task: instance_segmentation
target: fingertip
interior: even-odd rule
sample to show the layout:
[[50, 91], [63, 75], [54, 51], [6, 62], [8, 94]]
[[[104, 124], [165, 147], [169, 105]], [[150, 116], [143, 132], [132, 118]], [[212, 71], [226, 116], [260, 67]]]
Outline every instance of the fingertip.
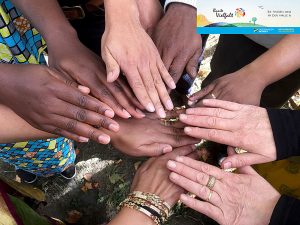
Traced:
[[102, 144], [108, 144], [110, 141], [110, 137], [108, 135], [102, 134], [104, 135], [100, 135], [98, 138], [98, 141]]
[[85, 94], [89, 94], [90, 92], [90, 88], [87, 87], [82, 85], [78, 85], [78, 87], [76, 88], [80, 89], [78, 90]]
[[122, 111], [124, 115], [124, 117], [128, 119], [129, 118], [131, 118], [131, 115], [127, 110], [123, 109]]
[[109, 128], [109, 130], [116, 132], [118, 132], [120, 127], [119, 124], [116, 124], [112, 123], [114, 124], [110, 124], [108, 128]]
[[106, 109], [108, 110], [105, 110], [104, 115], [110, 118], [113, 118], [115, 115], [114, 111], [110, 109]]
[[172, 152], [173, 148], [172, 150], [172, 146], [168, 145], [170, 146], [165, 146], [162, 150], [164, 154], [171, 152]]
[[139, 114], [141, 118], [144, 118], [146, 115], [139, 109], [137, 107], [135, 111]]

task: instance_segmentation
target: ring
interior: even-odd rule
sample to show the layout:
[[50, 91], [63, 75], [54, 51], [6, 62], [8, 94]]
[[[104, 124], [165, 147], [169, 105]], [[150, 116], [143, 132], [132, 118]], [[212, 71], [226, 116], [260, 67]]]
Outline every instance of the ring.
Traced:
[[215, 95], [212, 93], [211, 95], [213, 99], [217, 99]]
[[211, 191], [214, 186], [216, 182], [216, 178], [215, 177], [210, 175], [209, 178], [209, 179], [206, 186], [207, 186]]
[[213, 191], [210, 190], [207, 200], [207, 202], [209, 202], [212, 196], [213, 192]]

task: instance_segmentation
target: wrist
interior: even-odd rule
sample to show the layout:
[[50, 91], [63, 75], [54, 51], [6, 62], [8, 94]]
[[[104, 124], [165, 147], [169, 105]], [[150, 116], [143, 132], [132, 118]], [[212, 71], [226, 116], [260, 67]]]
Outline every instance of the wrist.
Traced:
[[118, 1], [106, 0], [104, 1], [105, 9], [105, 21], [106, 25], [112, 25], [115, 23], [121, 24], [125, 26], [129, 23], [140, 24], [139, 16], [139, 11], [138, 6], [136, 2], [136, 0], [126, 0]]
[[243, 77], [247, 77], [252, 82], [254, 82], [257, 87], [262, 89], [262, 90], [269, 85], [269, 81], [268, 76], [266, 73], [262, 73], [262, 71], [265, 71], [260, 66], [255, 64], [256, 63], [251, 63], [249, 64], [238, 71], [237, 72], [237, 73], [241, 73]]
[[59, 26], [54, 29], [52, 29], [52, 31], [44, 37], [48, 47], [49, 48], [54, 45], [54, 46], [58, 44], [59, 45], [61, 46], [61, 42], [59, 41], [57, 41], [57, 37], [63, 37], [63, 40], [67, 42], [71, 42], [75, 40], [79, 40], [77, 34], [76, 30], [70, 25], [68, 24], [69, 25], [65, 25]]
[[[148, 225], [155, 225], [154, 221], [149, 217], [142, 213], [137, 210], [128, 208], [129, 207], [123, 207], [118, 215], [117, 214], [116, 220], [120, 221], [119, 222], [119, 224], [128, 225], [141, 225], [139, 224]], [[135, 218], [134, 219], [134, 220], [131, 219]]]

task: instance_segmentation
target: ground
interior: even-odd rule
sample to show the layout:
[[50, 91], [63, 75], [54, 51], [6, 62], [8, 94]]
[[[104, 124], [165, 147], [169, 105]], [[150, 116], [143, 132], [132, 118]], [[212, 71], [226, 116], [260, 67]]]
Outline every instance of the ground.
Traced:
[[[78, 151], [76, 166], [78, 174], [72, 181], [67, 181], [61, 177], [48, 178], [40, 179], [37, 184], [46, 194], [47, 198], [47, 204], [39, 206], [38, 211], [39, 213], [69, 221], [70, 223], [84, 225], [103, 225], [116, 213], [118, 203], [124, 199], [128, 192], [131, 180], [137, 167], [143, 159], [139, 159], [125, 156], [109, 145], [107, 146], [94, 143], [81, 144], [77, 147]], [[173, 215], [168, 223], [170, 225], [212, 225], [216, 223], [204, 216], [191, 210], [188, 210], [181, 207], [177, 207]], [[204, 56], [204, 59], [201, 66], [201, 72], [193, 90], [198, 90], [202, 79], [209, 73], [210, 69], [209, 64], [216, 45], [218, 41], [218, 35], [214, 35], [210, 37]], [[15, 178], [14, 168], [4, 163], [0, 162], [1, 173], [11, 178]], [[300, 96], [299, 93], [293, 97], [294, 101], [299, 103]]]

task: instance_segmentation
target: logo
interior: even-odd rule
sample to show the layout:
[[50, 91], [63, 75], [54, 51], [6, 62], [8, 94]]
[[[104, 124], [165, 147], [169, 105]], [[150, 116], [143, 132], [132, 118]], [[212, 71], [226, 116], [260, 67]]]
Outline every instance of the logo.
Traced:
[[237, 8], [235, 12], [235, 16], [239, 18], [242, 17], [244, 17], [246, 15], [245, 10], [242, 8]]

